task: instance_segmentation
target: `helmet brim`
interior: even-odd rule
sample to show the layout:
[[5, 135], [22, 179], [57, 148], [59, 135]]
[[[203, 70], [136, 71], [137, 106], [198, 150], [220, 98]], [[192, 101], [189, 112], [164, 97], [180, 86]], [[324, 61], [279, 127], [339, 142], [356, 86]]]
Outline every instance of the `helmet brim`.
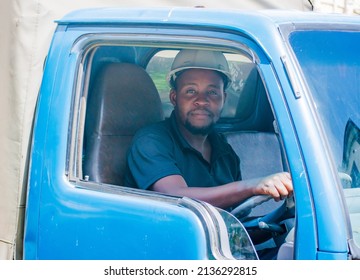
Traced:
[[227, 71], [223, 71], [219, 69], [215, 69], [210, 67], [202, 67], [190, 66], [188, 67], [181, 67], [170, 71], [167, 76], [167, 81], [169, 85], [169, 86], [173, 88], [176, 80], [183, 71], [187, 70], [194, 69], [211, 70], [219, 73], [226, 78], [225, 84], [225, 89], [229, 88], [232, 82], [232, 78], [231, 74]]

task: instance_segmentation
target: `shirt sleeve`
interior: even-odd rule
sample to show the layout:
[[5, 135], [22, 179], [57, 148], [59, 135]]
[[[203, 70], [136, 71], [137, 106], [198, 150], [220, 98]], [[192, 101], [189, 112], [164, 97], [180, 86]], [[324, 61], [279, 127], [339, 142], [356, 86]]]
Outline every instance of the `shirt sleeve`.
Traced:
[[172, 175], [181, 175], [181, 173], [175, 162], [173, 152], [173, 143], [169, 135], [164, 135], [152, 132], [144, 132], [137, 136], [136, 136], [132, 145], [128, 152], [127, 161], [126, 185], [133, 187], [137, 187], [143, 189], [147, 189], [161, 178]]

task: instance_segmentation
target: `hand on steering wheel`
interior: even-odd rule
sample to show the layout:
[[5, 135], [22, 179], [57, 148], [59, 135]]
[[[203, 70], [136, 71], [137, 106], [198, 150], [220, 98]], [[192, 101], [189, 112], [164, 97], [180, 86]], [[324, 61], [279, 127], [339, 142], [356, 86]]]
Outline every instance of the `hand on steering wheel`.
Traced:
[[254, 188], [254, 195], [267, 195], [273, 197], [275, 201], [279, 201], [291, 196], [292, 196], [293, 192], [293, 187], [291, 177], [288, 172], [281, 172], [263, 178], [259, 180]]

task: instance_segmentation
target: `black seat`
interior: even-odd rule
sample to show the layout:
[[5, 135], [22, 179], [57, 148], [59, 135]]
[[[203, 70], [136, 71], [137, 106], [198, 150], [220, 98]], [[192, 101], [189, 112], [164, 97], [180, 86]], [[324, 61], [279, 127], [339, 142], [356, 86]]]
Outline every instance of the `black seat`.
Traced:
[[[243, 180], [262, 177], [287, 170], [287, 166], [284, 162], [280, 143], [277, 135], [273, 132], [245, 131], [241, 131], [239, 132], [229, 132], [224, 134], [228, 142], [233, 148], [240, 159], [240, 167], [242, 178]], [[283, 203], [272, 200], [268, 200], [259, 207], [252, 209], [251, 216], [261, 216], [269, 212]]]
[[235, 132], [224, 133], [228, 142], [233, 148], [241, 160], [240, 164], [240, 168], [242, 176], [242, 179], [248, 179], [262, 177], [284, 171], [283, 156], [282, 157], [281, 147], [277, 135], [271, 132], [245, 131]]
[[157, 89], [148, 73], [142, 68], [134, 64], [126, 63], [108, 63], [103, 66], [95, 76], [89, 95], [87, 103], [85, 131], [84, 136], [84, 152], [83, 173], [84, 177], [89, 175], [89, 180], [92, 181], [119, 185], [123, 185], [123, 180], [126, 163], [126, 154], [134, 134], [140, 128], [148, 124], [163, 120], [163, 113], [160, 98]]

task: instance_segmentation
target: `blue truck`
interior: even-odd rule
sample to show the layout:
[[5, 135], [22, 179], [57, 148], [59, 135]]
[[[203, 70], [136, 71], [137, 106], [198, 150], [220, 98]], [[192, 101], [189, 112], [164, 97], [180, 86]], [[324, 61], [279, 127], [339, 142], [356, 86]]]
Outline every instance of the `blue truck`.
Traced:
[[[360, 17], [299, 12], [215, 10], [200, 8], [114, 9], [113, 8], [77, 10], [59, 19], [44, 66], [43, 77], [35, 112], [29, 157], [25, 216], [23, 224], [23, 259], [172, 259], [291, 259], [295, 260], [360, 259], [360, 54]], [[228, 59], [234, 82], [227, 91], [227, 101], [216, 129], [224, 135], [240, 157], [242, 178], [251, 178], [285, 170], [291, 173], [294, 186], [294, 196], [282, 202], [276, 202], [265, 197], [252, 197], [229, 212], [197, 200], [127, 187], [123, 183], [126, 153], [135, 132], [141, 127], [168, 118], [172, 108], [168, 98], [169, 89], [166, 83], [166, 75], [176, 54], [181, 49], [221, 50]]]

